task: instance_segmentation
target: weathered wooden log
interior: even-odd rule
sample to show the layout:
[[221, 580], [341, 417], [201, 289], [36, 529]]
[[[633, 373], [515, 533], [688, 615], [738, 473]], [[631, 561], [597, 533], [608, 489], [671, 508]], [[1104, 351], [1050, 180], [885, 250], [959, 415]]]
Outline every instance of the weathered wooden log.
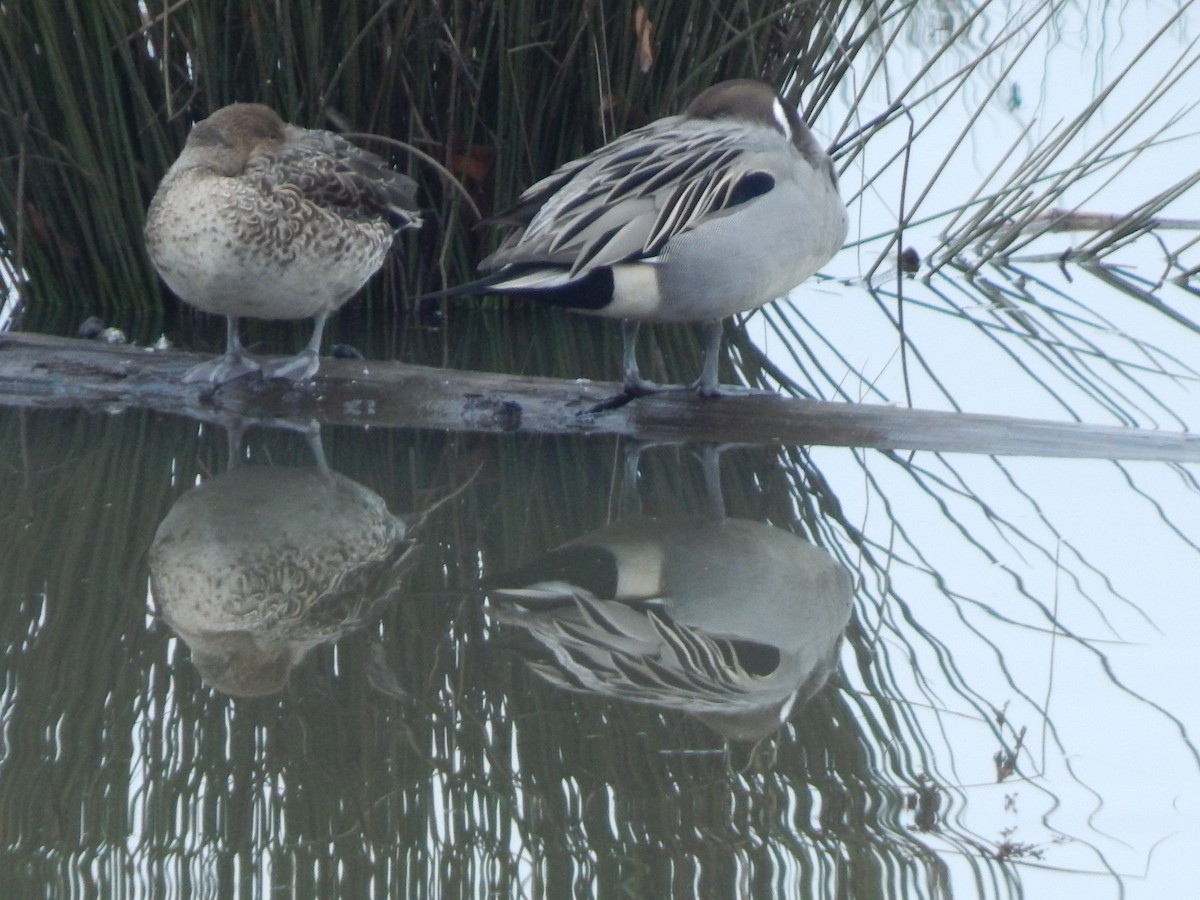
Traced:
[[645, 440], [761, 444], [826, 445], [1032, 456], [1200, 461], [1200, 435], [1196, 434], [912, 409], [879, 405], [823, 402], [760, 394], [705, 399], [683, 390], [650, 395], [602, 412], [589, 411], [620, 391], [617, 384], [515, 376], [414, 366], [398, 362], [325, 359], [314, 383], [300, 387], [248, 377], [218, 388], [180, 382], [181, 375], [199, 359], [195, 354], [30, 334], [0, 334], [0, 405], [36, 408], [68, 407], [145, 408], [210, 420], [229, 418], [471, 431], [622, 435]]

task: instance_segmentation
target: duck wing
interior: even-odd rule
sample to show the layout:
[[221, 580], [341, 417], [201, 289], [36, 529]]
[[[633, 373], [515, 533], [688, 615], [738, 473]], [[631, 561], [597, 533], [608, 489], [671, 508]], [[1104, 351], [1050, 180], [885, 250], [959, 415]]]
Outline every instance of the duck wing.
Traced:
[[396, 231], [420, 225], [415, 182], [393, 169], [381, 158], [328, 131], [309, 130], [288, 126], [287, 139], [269, 153], [254, 155], [248, 167], [260, 176], [266, 189], [292, 189], [304, 200], [351, 220], [386, 219]]
[[509, 265], [543, 264], [568, 268], [573, 278], [594, 268], [658, 256], [672, 238], [696, 227], [711, 217], [770, 191], [776, 178], [761, 166], [762, 153], [748, 153], [744, 127], [733, 123], [721, 128], [708, 121], [698, 128], [676, 117], [639, 129], [563, 167], [525, 191], [512, 209], [496, 217], [495, 221], [519, 226], [496, 252], [482, 262], [480, 268], [486, 271]]

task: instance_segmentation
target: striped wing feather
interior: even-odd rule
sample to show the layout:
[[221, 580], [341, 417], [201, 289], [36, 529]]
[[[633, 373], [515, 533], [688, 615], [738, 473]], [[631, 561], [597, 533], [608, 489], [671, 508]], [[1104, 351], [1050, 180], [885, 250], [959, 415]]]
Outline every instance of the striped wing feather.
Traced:
[[[544, 264], [569, 267], [572, 278], [594, 268], [658, 256], [670, 239], [695, 227], [710, 216], [762, 192], [761, 179], [771, 177], [753, 170], [743, 163], [744, 152], [736, 145], [734, 132], [722, 130], [691, 134], [669, 127], [653, 133], [635, 131], [566, 166], [529, 188], [512, 209], [496, 217], [495, 222], [524, 225], [480, 266], [488, 271], [507, 265]], [[760, 185], [751, 193], [738, 188], [747, 177], [760, 179]]]

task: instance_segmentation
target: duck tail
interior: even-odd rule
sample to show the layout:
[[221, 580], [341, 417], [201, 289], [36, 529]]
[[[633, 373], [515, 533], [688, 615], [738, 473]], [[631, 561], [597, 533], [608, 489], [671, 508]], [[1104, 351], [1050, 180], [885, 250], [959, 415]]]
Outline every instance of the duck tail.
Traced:
[[481, 296], [494, 293], [504, 292], [492, 288], [504, 279], [497, 274], [493, 274], [461, 284], [435, 291], [420, 294], [410, 298], [415, 301], [422, 301], [469, 296]]
[[610, 304], [613, 298], [613, 276], [610, 267], [597, 268], [581, 276], [572, 276], [567, 268], [532, 265], [528, 266], [509, 266], [481, 278], [442, 290], [419, 295], [416, 300], [431, 300], [463, 296], [517, 296], [547, 305], [589, 311], [601, 309]]

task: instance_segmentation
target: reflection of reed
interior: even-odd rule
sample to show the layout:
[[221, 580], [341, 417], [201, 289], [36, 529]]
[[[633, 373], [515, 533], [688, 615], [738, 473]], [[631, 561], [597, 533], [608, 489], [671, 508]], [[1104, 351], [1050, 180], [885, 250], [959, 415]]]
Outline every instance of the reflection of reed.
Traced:
[[210, 480], [180, 497], [159, 526], [149, 556], [152, 592], [166, 622], [189, 645], [195, 665], [209, 684], [229, 695], [258, 695], [282, 690], [292, 669], [308, 651], [378, 617], [399, 592], [401, 579], [414, 558], [415, 545], [406, 539], [404, 522], [390, 513], [381, 497], [354, 481], [326, 470], [243, 465]]
[[[525, 666], [506, 668], [475, 605], [455, 602], [460, 588], [528, 546], [550, 546], [593, 530], [604, 508], [612, 445], [601, 440], [485, 439], [464, 448], [430, 433], [338, 432], [338, 469], [374, 487], [415, 527], [407, 508], [424, 505], [404, 482], [455, 481], [494, 448], [493, 474], [428, 521], [412, 589], [383, 614], [380, 645], [359, 641], [328, 668], [311, 658], [293, 674], [287, 705], [231, 703], [215, 692], [179, 690], [196, 680], [142, 613], [146, 549], [168, 507], [222, 457], [212, 433], [190, 421], [135, 412], [116, 417], [44, 412], [0, 415], [0, 443], [10, 461], [29, 459], [33, 482], [0, 478], [0, 495], [12, 511], [25, 491], [34, 520], [0, 519], [5, 557], [0, 567], [7, 730], [12, 738], [0, 763], [0, 817], [9, 836], [5, 857], [50, 885], [99, 864], [127, 874], [125, 883], [189, 884], [203, 876], [216, 896], [237, 896], [242, 873], [278, 865], [302, 896], [343, 896], [510, 893], [520, 896], [794, 896], [1017, 897], [1023, 871], [958, 819], [964, 799], [948, 769], [990, 757], [995, 743], [950, 748], [913, 708], [930, 697], [898, 676], [931, 646], [953, 676], [953, 663], [986, 644], [951, 645], [918, 629], [929, 593], [883, 596], [898, 624], [876, 642], [872, 623], [849, 630], [838, 684], [824, 689], [766, 751], [706, 753], [720, 741], [698, 720], [643, 705], [587, 701], [530, 679]], [[737, 451], [721, 458], [730, 513], [782, 523], [792, 518], [823, 547], [846, 547], [854, 533], [829, 483], [798, 449], [783, 469], [773, 452]], [[646, 452], [641, 468], [648, 513], [681, 513], [699, 510], [699, 473], [671, 452]], [[867, 617], [885, 580], [877, 543], [862, 548]], [[251, 451], [302, 466], [296, 442], [272, 431]], [[397, 677], [372, 667], [379, 649]], [[527, 882], [514, 875], [528, 860], [537, 871]], [[1003, 850], [1038, 838], [1023, 829]], [[962, 871], [979, 889], [953, 890]], [[981, 686], [961, 678], [950, 693]], [[1024, 804], [1037, 783], [1019, 787]]]
[[[563, 688], [672, 709], [695, 716], [727, 738], [754, 741], [770, 734], [822, 687], [836, 667], [841, 634], [850, 617], [852, 592], [849, 573], [828, 554], [798, 536], [763, 523], [723, 517], [714, 454], [708, 465], [711, 515], [694, 517], [631, 517], [571, 541], [499, 581], [488, 613], [498, 621], [523, 629], [547, 658], [529, 664], [544, 679]], [[636, 472], [636, 453], [627, 466], [625, 489], [627, 497]]]

